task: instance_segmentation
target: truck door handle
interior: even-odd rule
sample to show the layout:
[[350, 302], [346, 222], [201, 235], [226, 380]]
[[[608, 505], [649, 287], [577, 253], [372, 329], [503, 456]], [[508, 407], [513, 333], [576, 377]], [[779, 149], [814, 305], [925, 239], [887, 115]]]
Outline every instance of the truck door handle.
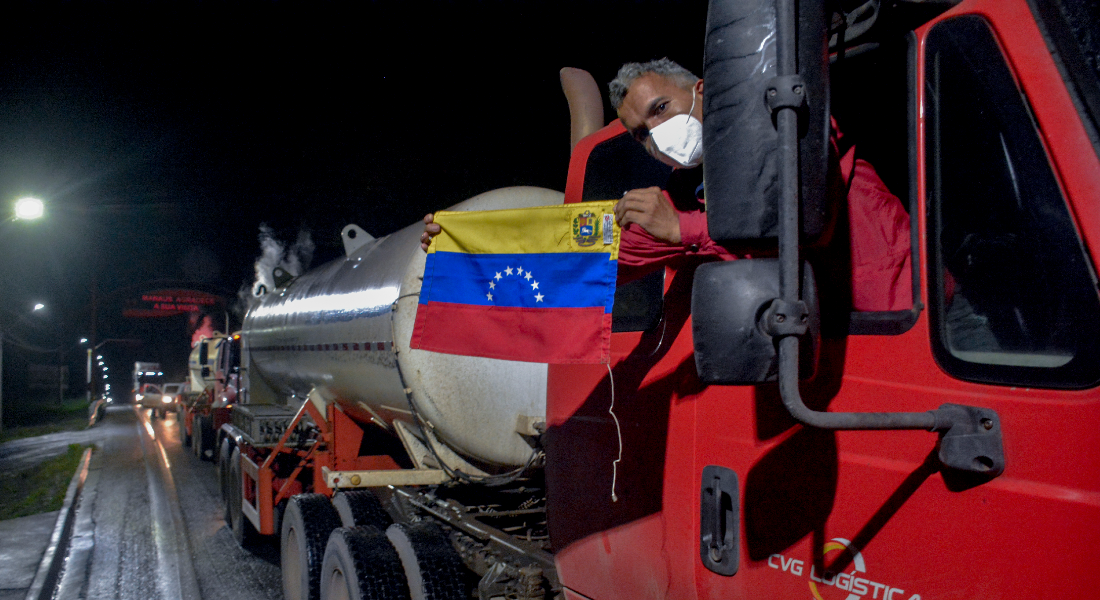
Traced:
[[730, 576], [736, 574], [739, 564], [739, 491], [737, 475], [732, 469], [714, 465], [709, 465], [703, 468], [700, 499], [700, 557], [705, 567], [719, 575]]

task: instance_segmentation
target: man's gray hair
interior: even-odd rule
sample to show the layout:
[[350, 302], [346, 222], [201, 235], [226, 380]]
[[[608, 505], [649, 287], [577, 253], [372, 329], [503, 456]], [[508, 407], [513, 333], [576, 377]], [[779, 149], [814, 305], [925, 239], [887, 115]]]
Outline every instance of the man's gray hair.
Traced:
[[614, 109], [619, 110], [630, 87], [636, 79], [644, 75], [652, 73], [667, 77], [685, 89], [695, 84], [699, 78], [677, 63], [667, 58], [663, 58], [643, 63], [632, 62], [624, 64], [620, 69], [615, 79], [609, 83], [609, 98]]

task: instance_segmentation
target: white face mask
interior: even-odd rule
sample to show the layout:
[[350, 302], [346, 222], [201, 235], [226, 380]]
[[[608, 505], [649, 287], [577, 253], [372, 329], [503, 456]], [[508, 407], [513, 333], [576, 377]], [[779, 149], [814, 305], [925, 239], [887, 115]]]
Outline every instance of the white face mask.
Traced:
[[650, 139], [656, 151], [677, 165], [684, 168], [692, 168], [701, 164], [703, 156], [702, 133], [702, 123], [692, 115], [695, 104], [695, 92], [693, 88], [692, 106], [687, 114], [674, 116], [650, 130]]

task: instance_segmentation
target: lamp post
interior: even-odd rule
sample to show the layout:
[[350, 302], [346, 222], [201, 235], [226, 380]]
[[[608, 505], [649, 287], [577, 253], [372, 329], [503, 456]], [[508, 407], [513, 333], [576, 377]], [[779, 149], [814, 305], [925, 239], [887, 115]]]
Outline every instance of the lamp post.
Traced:
[[[58, 380], [58, 406], [63, 405], [64, 399], [64, 379], [63, 353], [64, 345], [59, 343], [57, 351], [58, 355], [58, 364], [57, 368]], [[39, 312], [46, 308], [43, 303], [39, 302], [33, 306], [32, 312]], [[24, 201], [32, 200], [34, 199], [24, 199]], [[17, 202], [17, 213], [19, 205]], [[29, 210], [35, 210], [33, 207]], [[41, 214], [39, 209], [39, 215]]]
[[[0, 330], [0, 432], [3, 432], [3, 352], [4, 334], [2, 330]], [[38, 311], [43, 309], [44, 305], [40, 303], [36, 303], [32, 309], [32, 312]]]
[[[86, 377], [86, 383], [87, 389], [86, 393], [89, 404], [91, 403], [93, 385], [92, 384], [92, 359], [94, 352], [107, 343], [114, 342], [130, 344], [141, 344], [143, 340], [133, 339], [108, 338], [93, 346], [87, 348]], [[81, 344], [89, 343], [87, 338], [81, 338]], [[104, 364], [100, 360], [99, 365]], [[98, 359], [102, 359], [101, 355]]]
[[[34, 220], [40, 218], [44, 213], [44, 205], [42, 201], [36, 198], [26, 197], [15, 202], [13, 215], [4, 221], [9, 222], [20, 220]], [[2, 330], [0, 330], [0, 432], [3, 432], [3, 347], [4, 335]]]

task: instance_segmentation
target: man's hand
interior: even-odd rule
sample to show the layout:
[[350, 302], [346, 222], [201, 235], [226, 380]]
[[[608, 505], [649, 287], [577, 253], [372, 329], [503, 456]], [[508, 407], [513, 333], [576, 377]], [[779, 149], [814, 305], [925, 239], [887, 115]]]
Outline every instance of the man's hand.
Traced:
[[681, 242], [681, 234], [678, 214], [660, 188], [654, 187], [628, 191], [614, 207], [617, 223], [624, 229], [628, 224], [636, 223], [654, 237], [660, 240], [677, 244]]
[[429, 212], [424, 218], [425, 227], [420, 239], [422, 250], [427, 251], [431, 243], [433, 237], [441, 232], [441, 228], [438, 224], [434, 223], [434, 215]]

